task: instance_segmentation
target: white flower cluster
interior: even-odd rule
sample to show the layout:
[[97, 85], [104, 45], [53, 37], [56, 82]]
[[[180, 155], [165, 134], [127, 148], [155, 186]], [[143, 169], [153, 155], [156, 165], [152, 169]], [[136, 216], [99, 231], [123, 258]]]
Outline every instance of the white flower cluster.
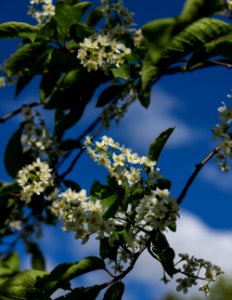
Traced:
[[30, 202], [33, 195], [39, 195], [44, 192], [47, 188], [53, 185], [54, 181], [52, 173], [52, 170], [51, 170], [46, 162], [42, 162], [38, 157], [35, 162], [24, 167], [19, 171], [17, 177], [17, 181], [19, 185], [22, 189], [21, 195], [21, 199], [27, 202], [28, 203]]
[[55, 8], [52, 0], [30, 0], [30, 4], [28, 8], [28, 14], [32, 16], [37, 21], [39, 25], [41, 25], [48, 21], [49, 18], [54, 15], [55, 11]]
[[179, 207], [175, 200], [170, 197], [168, 189], [163, 189], [156, 188], [156, 190], [150, 195], [145, 196], [140, 202], [136, 209], [135, 224], [137, 227], [142, 228], [147, 231], [150, 231], [155, 228], [162, 231], [166, 230], [168, 226], [171, 226], [176, 223], [176, 221], [179, 215]]
[[134, 22], [133, 15], [135, 14], [128, 10], [128, 8], [124, 6], [123, 0], [101, 0], [101, 7], [103, 14], [105, 22], [106, 27], [105, 31], [110, 34], [110, 36], [114, 37], [118, 37], [127, 33], [131, 32], [130, 26], [134, 24]]
[[59, 195], [57, 200], [52, 203], [51, 209], [54, 214], [60, 218], [62, 225], [62, 229], [65, 231], [75, 231], [75, 238], [82, 240], [83, 243], [87, 242], [91, 234], [97, 233], [98, 238], [104, 238], [106, 234], [110, 234], [114, 228], [114, 219], [107, 219], [107, 220], [103, 218], [104, 208], [99, 200], [93, 201], [86, 196], [86, 190], [83, 189], [78, 192], [73, 191], [72, 189], [68, 188], [67, 190]]
[[0, 76], [0, 88], [2, 88], [6, 86], [6, 78], [4, 76]]
[[220, 138], [222, 141], [220, 144], [220, 148], [216, 156], [216, 159], [222, 171], [226, 171], [230, 168], [227, 162], [228, 159], [232, 159], [232, 105], [228, 106], [223, 102], [222, 101], [222, 106], [218, 108], [219, 114], [219, 118], [221, 122], [221, 123], [216, 125], [216, 127], [212, 129], [212, 130], [216, 139]]
[[93, 70], [102, 70], [106, 72], [112, 67], [119, 67], [123, 64], [125, 60], [125, 56], [131, 53], [131, 49], [126, 47], [123, 43], [110, 38], [108, 35], [104, 35], [98, 34], [100, 35], [89, 37], [91, 38], [85, 38], [81, 44], [80, 42], [80, 47], [78, 51], [77, 57], [80, 61], [80, 62], [89, 72]]
[[39, 111], [33, 111], [31, 107], [26, 106], [22, 108], [22, 113], [25, 120], [24, 125], [24, 131], [22, 137], [22, 143], [24, 151], [31, 150], [36, 158], [37, 157], [42, 155], [46, 158], [53, 153], [58, 154], [58, 145], [54, 136], [49, 136], [49, 132], [41, 115]]
[[139, 182], [141, 178], [141, 173], [145, 170], [148, 175], [148, 181], [156, 178], [159, 171], [157, 168], [155, 173], [153, 168], [157, 165], [155, 161], [151, 161], [148, 157], [144, 156], [140, 157], [137, 153], [132, 152], [131, 148], [125, 148], [122, 144], [122, 146], [111, 138], [104, 136], [101, 138], [101, 142], [92, 143], [91, 137], [87, 136], [85, 142], [85, 146], [87, 147], [87, 151], [91, 158], [100, 165], [104, 166], [108, 170], [110, 175], [116, 179], [120, 186], [124, 181], [130, 186], [131, 186]]
[[178, 270], [187, 277], [177, 279], [176, 281], [178, 282], [177, 291], [182, 291], [187, 294], [189, 288], [193, 286], [193, 285], [197, 285], [197, 280], [200, 279], [207, 282], [207, 283], [199, 288], [199, 290], [204, 292], [207, 296], [209, 293], [209, 287], [210, 283], [215, 281], [218, 275], [222, 274], [223, 272], [220, 267], [214, 265], [210, 262], [202, 259], [198, 259], [194, 257], [189, 257], [189, 255], [187, 254], [179, 254], [180, 258], [181, 258], [179, 262], [177, 263], [182, 263], [182, 267]]

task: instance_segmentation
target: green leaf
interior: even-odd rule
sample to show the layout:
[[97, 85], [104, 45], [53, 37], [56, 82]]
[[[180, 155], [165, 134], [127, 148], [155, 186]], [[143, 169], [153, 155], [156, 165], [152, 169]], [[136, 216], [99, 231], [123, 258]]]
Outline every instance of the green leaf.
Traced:
[[128, 239], [128, 233], [126, 229], [122, 226], [118, 226], [114, 232], [114, 234], [113, 234], [116, 240], [121, 244], [125, 245], [127, 243]]
[[64, 140], [60, 146], [60, 150], [61, 149], [65, 151], [74, 150], [72, 149], [82, 148], [82, 145], [80, 141], [79, 140], [78, 138], [77, 140], [71, 139], [66, 139], [68, 140]]
[[158, 69], [153, 63], [151, 59], [149, 53], [145, 58], [142, 68], [141, 73], [141, 82], [139, 90], [139, 100], [142, 105], [146, 108], [149, 106], [150, 102], [150, 96], [153, 80], [158, 74]]
[[56, 83], [59, 79], [60, 78], [60, 74], [55, 72], [51, 72], [44, 74], [41, 80], [40, 85], [40, 98], [41, 100], [45, 100], [52, 92], [55, 87]]
[[85, 287], [81, 287], [73, 289], [72, 292], [68, 293], [67, 295], [56, 298], [56, 300], [76, 300], [80, 299], [87, 300], [95, 300], [99, 293], [105, 286], [103, 285], [93, 285], [95, 286]]
[[61, 38], [67, 38], [70, 28], [71, 25], [75, 23], [79, 23], [81, 20], [83, 15], [92, 3], [90, 2], [84, 2], [78, 3], [75, 5], [70, 5], [64, 2], [59, 2], [56, 4], [55, 11], [55, 17], [54, 17], [57, 22], [58, 27], [58, 31]]
[[128, 79], [130, 75], [129, 68], [129, 66], [125, 64], [121, 65], [121, 66], [116, 68], [112, 68], [111, 70], [113, 74], [113, 75], [115, 78]]
[[97, 7], [93, 9], [88, 15], [86, 19], [86, 23], [88, 26], [92, 26], [93, 27], [101, 20], [103, 16], [102, 9], [99, 7]]
[[44, 257], [41, 251], [36, 243], [32, 242], [28, 242], [26, 243], [27, 249], [27, 251], [30, 255], [31, 253], [31, 262], [32, 268], [36, 270], [40, 270], [44, 271], [46, 269], [46, 265]]
[[12, 77], [15, 75], [21, 75], [25, 73], [33, 74], [34, 73], [38, 73], [42, 68], [43, 70], [43, 66], [35, 64], [36, 60], [38, 64], [38, 57], [39, 59], [43, 53], [47, 50], [47, 46], [45, 44], [38, 42], [33, 43], [27, 44], [15, 52], [8, 60], [6, 64], [6, 70], [8, 77]]
[[0, 24], [0, 38], [30, 38], [30, 34], [32, 33], [36, 33], [37, 31], [37, 27], [31, 25], [26, 23], [20, 22], [7, 22]]
[[176, 63], [205, 44], [213, 41], [219, 38], [224, 35], [228, 34], [232, 32], [232, 26], [218, 19], [213, 19], [205, 18], [197, 21], [185, 28], [182, 32], [175, 36], [166, 48], [162, 53], [162, 56], [158, 62], [158, 66], [162, 67], [167, 67], [174, 63]]
[[119, 246], [117, 243], [114, 243], [114, 246], [111, 246], [109, 243], [109, 239], [106, 237], [102, 239], [100, 239], [100, 250], [99, 250], [101, 258], [104, 259], [108, 258], [114, 261], [115, 261], [117, 257], [117, 253]]
[[29, 300], [33, 299], [34, 300], [49, 300], [48, 298], [44, 296], [43, 291], [35, 287], [35, 285], [39, 277], [43, 277], [47, 272], [35, 270], [27, 270], [22, 272], [21, 272], [11, 278], [0, 285], [0, 299], [3, 300], [13, 300], [11, 299]]
[[217, 12], [223, 9], [223, 2], [219, 0], [213, 0], [215, 1], [209, 0], [186, 0], [185, 4], [180, 17], [184, 20], [191, 22], [201, 18], [210, 16], [216, 12]]
[[85, 38], [90, 36], [94, 34], [95, 30], [94, 32], [93, 28], [81, 23], [74, 23], [70, 28], [70, 34], [71, 38], [73, 38], [76, 42], [80, 42]]
[[148, 156], [151, 160], [156, 161], [157, 161], [168, 139], [172, 133], [174, 129], [175, 128], [170, 128], [166, 130], [159, 135], [154, 142], [151, 143], [149, 150], [149, 152]]
[[33, 75], [26, 73], [24, 74], [23, 74], [19, 77], [17, 81], [16, 88], [15, 97], [17, 97], [25, 87], [29, 84], [33, 77]]
[[105, 268], [105, 264], [103, 260], [97, 257], [88, 257], [86, 258], [85, 258], [79, 262], [71, 263], [64, 263], [59, 265], [53, 270], [52, 270], [50, 274], [41, 279], [38, 283], [37, 287], [40, 288], [45, 291], [47, 295], [50, 295], [59, 288], [61, 288], [66, 285], [69, 281], [82, 275], [93, 271], [103, 269]]
[[19, 257], [17, 252], [13, 252], [0, 261], [0, 284], [1, 284], [5, 281], [19, 272], [20, 266], [19, 261]]
[[123, 282], [119, 281], [117, 281], [107, 289], [104, 295], [103, 300], [121, 300], [125, 289], [125, 286]]
[[118, 97], [118, 99], [125, 88], [125, 85], [113, 85], [108, 87], [99, 95], [98, 100], [96, 106], [97, 107], [102, 107], [106, 105], [114, 100]]
[[156, 20], [150, 22], [146, 24], [142, 27], [142, 33], [144, 37], [149, 50], [150, 56], [152, 60], [152, 61], [156, 62], [159, 57], [161, 52], [166, 46], [170, 41], [172, 37], [176, 35], [179, 31], [183, 29], [184, 26], [181, 21], [178, 17], [173, 17], [175, 18], [168, 18]]
[[152, 247], [151, 249], [153, 253], [156, 258], [162, 265], [164, 269], [170, 277], [174, 277], [173, 276], [176, 272], [174, 264], [175, 253], [173, 249], [170, 247], [165, 235], [161, 232], [156, 230], [155, 235], [155, 236], [152, 241]]
[[19, 193], [21, 189], [17, 183], [15, 182], [12, 183], [3, 185], [2, 187], [1, 185], [0, 192], [0, 197], [2, 198], [6, 196], [8, 196], [9, 198], [10, 195], [15, 193], [15, 194]]
[[30, 154], [26, 152], [24, 154], [21, 142], [21, 137], [23, 130], [23, 124], [21, 124], [18, 130], [13, 134], [9, 140], [5, 150], [4, 159], [4, 163], [6, 170], [11, 177], [15, 178], [18, 172], [26, 163], [31, 162], [31, 158]]
[[66, 187], [69, 188], [70, 188], [75, 191], [78, 192], [81, 190], [80, 186], [75, 182], [71, 180], [64, 180], [63, 182]]
[[102, 205], [105, 207], [106, 207], [106, 211], [104, 213], [104, 217], [107, 219], [114, 216], [118, 209], [120, 204], [119, 198], [117, 196], [113, 188], [106, 185], [101, 185], [99, 181], [94, 181], [93, 185], [92, 185], [90, 193], [93, 198], [101, 200]]
[[[62, 76], [56, 84], [56, 85], [53, 91], [49, 100], [46, 104], [46, 108], [51, 109], [57, 108], [56, 107], [58, 103], [60, 103], [64, 102], [64, 104], [71, 101], [74, 101], [74, 99], [77, 99], [77, 87], [79, 82], [81, 81], [83, 74], [81, 69], [73, 69]], [[70, 98], [72, 100], [69, 100], [69, 96]], [[76, 95], [75, 93], [76, 90]]]
[[40, 27], [36, 35], [36, 40], [48, 41], [50, 42], [52, 41], [57, 42], [57, 41], [59, 38], [58, 30], [57, 26], [57, 22], [55, 18], [53, 17], [52, 17], [41, 27]]
[[170, 190], [171, 186], [171, 181], [167, 179], [163, 178], [158, 178], [156, 181], [156, 186], [160, 189], [166, 189]]
[[227, 34], [219, 38], [203, 45], [203, 46], [197, 49], [193, 53], [190, 59], [189, 60], [187, 67], [189, 70], [193, 66], [211, 57], [219, 56], [224, 57], [230, 59], [232, 59], [232, 34]]

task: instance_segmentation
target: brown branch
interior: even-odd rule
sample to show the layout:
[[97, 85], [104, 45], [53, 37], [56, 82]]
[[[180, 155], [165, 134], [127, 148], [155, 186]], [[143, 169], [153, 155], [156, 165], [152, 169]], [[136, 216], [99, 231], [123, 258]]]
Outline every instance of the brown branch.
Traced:
[[33, 102], [28, 104], [24, 104], [19, 108], [12, 112], [7, 114], [0, 118], [0, 123], [3, 123], [14, 116], [22, 112], [23, 108], [28, 107], [26, 106], [31, 107], [33, 107], [41, 105], [43, 103], [40, 101], [36, 101], [38, 102]]
[[201, 162], [195, 165], [195, 169], [194, 171], [187, 181], [182, 191], [177, 199], [177, 203], [180, 205], [185, 197], [189, 189], [196, 177], [200, 171], [209, 160], [219, 151], [220, 147], [220, 145], [219, 145], [213, 149]]

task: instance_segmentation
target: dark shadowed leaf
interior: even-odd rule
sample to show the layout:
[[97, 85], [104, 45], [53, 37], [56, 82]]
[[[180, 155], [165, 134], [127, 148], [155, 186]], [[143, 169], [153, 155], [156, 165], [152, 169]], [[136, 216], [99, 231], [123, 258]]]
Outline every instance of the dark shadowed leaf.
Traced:
[[93, 9], [88, 15], [86, 19], [86, 23], [88, 26], [92, 26], [93, 27], [101, 20], [103, 15], [102, 10], [100, 7], [97, 7]]
[[78, 192], [81, 190], [80, 185], [75, 182], [71, 180], [64, 180], [63, 182], [66, 187], [69, 188], [70, 188], [75, 191]]
[[32, 242], [27, 242], [26, 244], [27, 248], [27, 252], [31, 255], [31, 265], [33, 269], [38, 270], [44, 271], [46, 269], [46, 265], [45, 260], [43, 254], [39, 248], [39, 247], [36, 243]]
[[95, 300], [99, 293], [105, 286], [103, 285], [93, 285], [95, 286], [87, 287], [81, 287], [73, 289], [72, 292], [71, 292], [64, 296], [56, 298], [56, 300], [83, 300]]
[[170, 128], [166, 130], [159, 135], [154, 142], [152, 142], [149, 149], [149, 153], [148, 155], [151, 160], [156, 161], [157, 161], [168, 139], [172, 133], [174, 129], [175, 128]]
[[113, 85], [108, 87], [100, 94], [97, 102], [96, 107], [102, 107], [106, 105], [116, 99], [120, 98], [120, 95], [125, 88], [125, 85]]
[[121, 300], [124, 292], [125, 286], [123, 282], [119, 281], [117, 281], [117, 282], [110, 286], [106, 291], [104, 295], [103, 300]]
[[5, 150], [4, 158], [4, 162], [6, 170], [11, 177], [15, 178], [17, 174], [18, 171], [26, 164], [31, 162], [31, 157], [29, 153], [24, 153], [23, 150], [21, 142], [21, 137], [23, 129], [23, 125], [21, 123], [21, 125], [17, 131], [13, 134], [9, 140]]
[[165, 235], [161, 232], [160, 231], [156, 231], [155, 236], [152, 241], [152, 247], [151, 249], [154, 255], [157, 259], [162, 265], [166, 273], [171, 277], [173, 277], [173, 276], [176, 272], [174, 264], [175, 253], [173, 249], [170, 247]]
[[51, 271], [51, 273], [43, 278], [38, 282], [37, 286], [46, 292], [47, 295], [50, 295], [59, 288], [61, 288], [69, 283], [69, 281], [82, 275], [93, 271], [96, 270], [104, 269], [105, 268], [105, 264], [103, 260], [97, 257], [88, 257], [86, 258], [85, 258], [79, 262], [71, 263], [65, 263], [58, 265], [55, 269]]
[[105, 239], [100, 239], [100, 255], [102, 259], [104, 259], [108, 258], [114, 261], [115, 261], [117, 257], [117, 253], [119, 246], [116, 242], [113, 247], [109, 243], [109, 239], [107, 238], [103, 238]]

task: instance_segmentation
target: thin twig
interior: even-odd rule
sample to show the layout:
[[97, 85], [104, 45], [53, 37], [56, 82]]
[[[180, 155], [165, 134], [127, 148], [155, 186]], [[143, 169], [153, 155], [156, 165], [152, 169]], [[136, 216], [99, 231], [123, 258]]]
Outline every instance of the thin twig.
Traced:
[[196, 177], [200, 171], [209, 160], [219, 151], [220, 147], [220, 145], [219, 145], [213, 149], [201, 162], [195, 165], [195, 169], [194, 171], [187, 181], [185, 186], [184, 187], [182, 191], [177, 199], [177, 203], [180, 205], [185, 197], [189, 189]]
[[[82, 139], [88, 134], [100, 123], [101, 119], [100, 115], [99, 117], [96, 118], [90, 125], [76, 140], [76, 142], [80, 142], [81, 144]], [[57, 165], [57, 168], [58, 170], [69, 157], [72, 153], [73, 149], [69, 151], [68, 151], [63, 157]]]
[[210, 62], [216, 65], [222, 66], [228, 68], [232, 68], [232, 64], [230, 63], [225, 62], [227, 61], [222, 61], [208, 60]]
[[0, 118], [0, 123], [3, 123], [14, 116], [22, 112], [23, 108], [28, 107], [33, 107], [41, 105], [43, 103], [40, 101], [36, 101], [38, 102], [33, 102], [28, 104], [24, 104], [19, 108], [12, 112], [7, 114]]
[[[59, 182], [61, 182], [73, 169], [76, 163], [81, 156], [84, 152], [85, 151], [85, 147], [81, 148], [80, 150], [72, 161], [67, 169], [63, 174], [59, 176], [58, 181]], [[98, 132], [102, 130], [102, 128], [100, 128], [93, 134], [93, 138], [94, 138], [99, 134], [100, 133]]]

